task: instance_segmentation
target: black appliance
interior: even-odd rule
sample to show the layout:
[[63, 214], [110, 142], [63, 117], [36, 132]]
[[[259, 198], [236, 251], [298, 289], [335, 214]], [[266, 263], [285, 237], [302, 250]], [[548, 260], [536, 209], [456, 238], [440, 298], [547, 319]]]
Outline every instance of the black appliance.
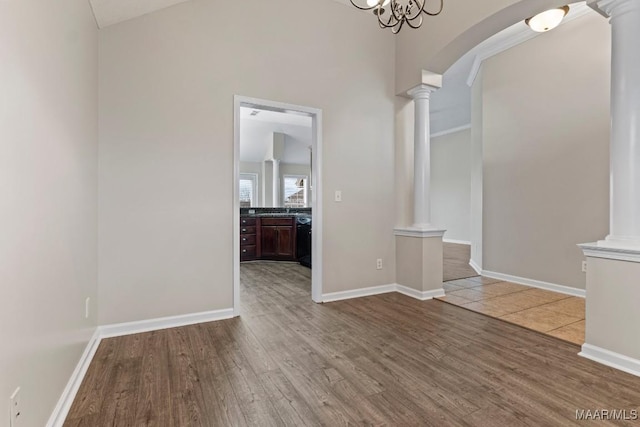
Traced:
[[296, 258], [300, 264], [309, 268], [312, 268], [312, 216], [298, 216], [296, 219]]

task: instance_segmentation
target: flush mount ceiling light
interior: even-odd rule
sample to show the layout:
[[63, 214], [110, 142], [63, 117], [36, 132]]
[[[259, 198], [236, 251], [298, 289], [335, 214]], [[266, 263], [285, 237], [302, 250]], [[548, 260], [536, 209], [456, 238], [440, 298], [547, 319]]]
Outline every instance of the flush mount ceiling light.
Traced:
[[563, 6], [563, 7], [547, 10], [525, 20], [525, 22], [533, 31], [540, 32], [546, 32], [558, 26], [562, 21], [569, 11], [569, 6]]
[[435, 16], [441, 14], [443, 7], [443, 0], [439, 0], [440, 4], [439, 10], [436, 12], [427, 11], [426, 6], [427, 0], [350, 0], [355, 7], [362, 10], [373, 10], [373, 13], [377, 16], [379, 24], [381, 28], [391, 28], [393, 33], [397, 34], [406, 22], [412, 28], [418, 28], [422, 25], [423, 19], [423, 13], [430, 16]]

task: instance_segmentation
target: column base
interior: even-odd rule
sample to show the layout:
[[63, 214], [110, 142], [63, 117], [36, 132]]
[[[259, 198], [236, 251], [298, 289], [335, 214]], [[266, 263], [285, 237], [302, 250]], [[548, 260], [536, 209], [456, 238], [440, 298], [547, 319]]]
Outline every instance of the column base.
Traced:
[[601, 246], [600, 242], [580, 245], [588, 260], [586, 287], [586, 318], [585, 341], [581, 355], [615, 368], [640, 376], [640, 348], [640, 311], [637, 306], [640, 296], [640, 250], [612, 246], [612, 241], [607, 241], [607, 246]]
[[442, 240], [445, 230], [412, 227], [395, 229], [396, 241], [396, 279], [399, 289], [403, 289], [404, 293], [423, 300], [444, 296], [443, 281], [443, 244]]

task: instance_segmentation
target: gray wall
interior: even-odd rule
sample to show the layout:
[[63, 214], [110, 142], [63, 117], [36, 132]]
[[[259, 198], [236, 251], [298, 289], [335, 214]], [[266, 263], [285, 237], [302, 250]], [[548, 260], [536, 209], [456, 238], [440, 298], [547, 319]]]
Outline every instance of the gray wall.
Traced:
[[[22, 0], [0, 2], [0, 165], [0, 220], [2, 227], [0, 242], [0, 335], [3, 343], [0, 355], [0, 425], [8, 426], [9, 396], [20, 385], [23, 407], [19, 425], [26, 427], [45, 425], [96, 326], [97, 270], [97, 77], [98, 73], [97, 30], [88, 2], [84, 0], [39, 1]], [[92, 317], [84, 319], [86, 297], [92, 298]]]
[[445, 239], [456, 240], [466, 242], [470, 242], [470, 199], [471, 177], [471, 131], [469, 129], [433, 138], [431, 142], [432, 192], [432, 224], [447, 230], [444, 236]]
[[[100, 31], [100, 303], [100, 323], [113, 323], [227, 308], [232, 306], [233, 94], [322, 108], [323, 112], [324, 166], [324, 293], [386, 284], [395, 282], [393, 177], [394, 37], [373, 23], [370, 16], [336, 3], [287, 0], [236, 2], [194, 0]], [[342, 190], [343, 202], [333, 203], [333, 191]], [[385, 259], [385, 269], [376, 271], [376, 258]], [[220, 18], [242, 17], [241, 26], [237, 20]], [[297, 18], [312, 15], [314, 20]]]
[[489, 59], [484, 64], [483, 79], [484, 167], [484, 269], [584, 289], [585, 277], [581, 270], [582, 253], [575, 244], [600, 240], [608, 231], [609, 141], [610, 29], [606, 20], [594, 12]]

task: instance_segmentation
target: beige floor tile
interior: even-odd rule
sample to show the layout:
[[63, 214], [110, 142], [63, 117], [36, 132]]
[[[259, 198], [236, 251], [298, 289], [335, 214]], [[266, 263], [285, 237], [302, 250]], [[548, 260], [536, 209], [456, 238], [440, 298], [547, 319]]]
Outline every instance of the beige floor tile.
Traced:
[[580, 345], [584, 344], [585, 330], [585, 320], [570, 324], [548, 332], [546, 334]]
[[533, 295], [528, 294], [527, 291], [522, 291], [491, 298], [492, 304], [498, 304], [509, 308], [514, 312], [528, 309], [539, 306], [547, 301], [541, 301]]
[[578, 317], [574, 317], [551, 311], [543, 309], [540, 307], [536, 307], [500, 317], [501, 319], [541, 332], [547, 332], [582, 320]]
[[542, 304], [541, 308], [552, 311], [572, 316], [578, 317], [584, 319], [585, 317], [585, 299], [578, 297], [571, 297], [564, 299], [543, 305]]
[[466, 304], [473, 301], [468, 300], [468, 299], [457, 296], [455, 296], [451, 294], [447, 294], [443, 297], [441, 297], [437, 298], [437, 299], [456, 305], [461, 305]]
[[443, 290], [444, 288], [445, 292], [450, 292], [465, 289], [465, 287], [454, 284], [451, 282], [444, 282], [443, 285]]
[[473, 281], [477, 283], [484, 284], [489, 284], [501, 282], [502, 280], [490, 278], [482, 276], [475, 276], [477, 277], [472, 277], [466, 280], [468, 280]]
[[494, 284], [483, 285], [480, 287], [472, 288], [475, 290], [482, 290], [482, 292], [488, 295], [495, 296], [499, 296], [527, 290], [532, 288], [526, 286], [507, 282], [492, 283]]
[[526, 296], [534, 298], [539, 301], [539, 305], [545, 304], [569, 298], [568, 295], [546, 290], [535, 288], [530, 288], [527, 290], [522, 292], [522, 294], [526, 294]]
[[481, 287], [475, 288], [463, 289], [447, 293], [447, 296], [461, 297], [469, 301], [477, 301], [485, 299], [490, 298], [490, 296], [483, 292], [482, 293]]
[[491, 299], [487, 300], [484, 300], [472, 302], [465, 304], [461, 305], [461, 307], [493, 317], [500, 317], [518, 311], [511, 306], [507, 306], [499, 304], [492, 303]]
[[467, 279], [457, 279], [459, 280], [448, 281], [444, 283], [446, 283], [461, 287], [462, 288], [469, 288], [481, 286], [481, 283]]

